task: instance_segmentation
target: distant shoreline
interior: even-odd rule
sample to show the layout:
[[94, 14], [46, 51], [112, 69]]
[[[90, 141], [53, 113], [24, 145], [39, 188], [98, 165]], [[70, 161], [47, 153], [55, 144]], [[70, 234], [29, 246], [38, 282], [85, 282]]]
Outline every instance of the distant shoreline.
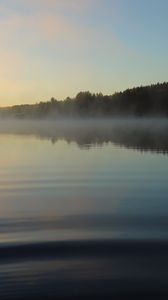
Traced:
[[43, 119], [47, 118], [51, 119], [74, 118], [113, 118], [122, 117], [126, 118], [135, 117], [163, 117], [168, 118], [168, 83], [164, 82], [148, 86], [138, 87], [132, 89], [128, 89], [123, 92], [119, 92], [109, 96], [100, 93], [96, 94], [93, 94], [88, 91], [78, 93], [75, 98], [67, 98], [63, 101], [59, 101], [52, 97], [50, 101], [46, 102], [42, 102], [35, 104], [31, 104], [17, 105], [9, 107], [0, 107], [0, 118], [34, 119]]

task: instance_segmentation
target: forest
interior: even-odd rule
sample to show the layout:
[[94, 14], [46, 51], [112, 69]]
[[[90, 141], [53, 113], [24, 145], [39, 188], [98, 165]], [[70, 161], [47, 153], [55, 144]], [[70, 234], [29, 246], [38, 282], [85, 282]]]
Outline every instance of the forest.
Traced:
[[52, 97], [50, 101], [44, 102], [40, 102], [35, 104], [17, 105], [9, 107], [0, 107], [0, 117], [4, 118], [8, 117], [25, 119], [23, 118], [51, 118], [53, 119], [63, 117], [115, 117], [120, 116], [124, 117], [131, 116], [140, 117], [161, 116], [168, 117], [168, 83], [164, 82], [165, 83], [159, 83], [148, 86], [144, 86], [128, 89], [122, 92], [117, 92], [112, 95], [104, 95], [100, 93], [95, 94], [88, 91], [78, 93], [75, 98], [71, 98], [67, 97], [64, 101], [59, 101]]

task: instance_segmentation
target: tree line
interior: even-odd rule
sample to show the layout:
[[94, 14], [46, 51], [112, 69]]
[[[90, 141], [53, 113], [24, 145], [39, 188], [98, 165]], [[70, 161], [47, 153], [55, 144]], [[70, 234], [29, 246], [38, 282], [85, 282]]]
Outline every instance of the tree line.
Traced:
[[63, 101], [59, 101], [52, 97], [50, 101], [29, 105], [17, 105], [10, 107], [6, 107], [0, 108], [0, 116], [3, 117], [30, 118], [43, 118], [72, 117], [98, 117], [105, 116], [103, 117], [122, 116], [168, 116], [168, 83], [164, 82], [148, 86], [144, 86], [128, 89], [122, 92], [118, 92], [111, 95], [104, 95], [100, 93], [95, 94], [88, 91], [78, 93], [75, 98], [67, 98]]

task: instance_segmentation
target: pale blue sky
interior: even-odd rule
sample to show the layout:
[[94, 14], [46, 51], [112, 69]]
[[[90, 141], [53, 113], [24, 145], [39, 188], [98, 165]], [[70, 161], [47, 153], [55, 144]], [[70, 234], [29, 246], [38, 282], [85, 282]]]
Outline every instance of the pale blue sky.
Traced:
[[31, 103], [48, 100], [53, 96], [58, 99], [63, 99], [69, 96], [74, 97], [77, 92], [87, 90], [109, 94], [131, 87], [166, 81], [168, 77], [168, 62], [167, 58], [168, 48], [168, 41], [167, 37], [168, 21], [167, 15], [168, 9], [168, 0], [157, 1], [153, 0], [38, 0], [0, 0], [0, 64], [1, 68], [0, 77], [0, 105]]

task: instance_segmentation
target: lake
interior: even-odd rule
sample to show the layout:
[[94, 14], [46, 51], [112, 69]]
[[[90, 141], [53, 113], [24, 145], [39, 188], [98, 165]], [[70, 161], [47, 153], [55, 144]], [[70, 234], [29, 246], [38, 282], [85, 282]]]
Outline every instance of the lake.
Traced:
[[96, 120], [70, 121], [61, 120], [57, 122], [41, 121], [1, 121], [0, 125], [0, 295], [1, 299], [22, 299], [53, 298], [81, 299], [91, 297], [97, 299], [114, 295], [127, 297], [141, 295], [168, 293], [168, 259], [167, 255], [168, 247], [168, 186], [167, 182], [168, 174], [168, 122], [164, 120], [154, 120], [116, 120], [112, 121]]

